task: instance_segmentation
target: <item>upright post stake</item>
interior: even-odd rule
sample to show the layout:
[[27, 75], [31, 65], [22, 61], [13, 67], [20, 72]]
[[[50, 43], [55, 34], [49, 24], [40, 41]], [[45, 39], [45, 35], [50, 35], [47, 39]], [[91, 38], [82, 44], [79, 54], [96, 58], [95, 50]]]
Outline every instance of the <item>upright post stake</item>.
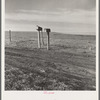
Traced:
[[38, 31], [38, 48], [41, 48], [40, 36], [40, 31]]
[[41, 31], [41, 40], [43, 46], [44, 44], [44, 42], [43, 31]]
[[45, 29], [47, 33], [47, 50], [49, 50], [50, 42], [50, 38], [49, 40], [50, 36], [49, 38], [49, 32], [50, 32], [52, 31], [48, 28], [45, 28]]
[[11, 43], [11, 30], [9, 30], [9, 39]]
[[47, 50], [49, 50], [50, 41], [49, 40], [49, 32], [47, 32]]

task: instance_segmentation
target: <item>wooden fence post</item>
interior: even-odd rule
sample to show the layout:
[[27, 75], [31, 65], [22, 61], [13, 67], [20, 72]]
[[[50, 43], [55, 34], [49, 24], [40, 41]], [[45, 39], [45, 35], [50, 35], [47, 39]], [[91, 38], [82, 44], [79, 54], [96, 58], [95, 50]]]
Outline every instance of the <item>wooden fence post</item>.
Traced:
[[41, 48], [41, 44], [40, 37], [40, 31], [38, 31], [38, 48]]
[[43, 31], [41, 31], [41, 40], [43, 46], [44, 44], [44, 42]]
[[9, 39], [11, 43], [11, 30], [9, 30]]
[[50, 38], [49, 40], [50, 36], [49, 38], [49, 32], [47, 32], [47, 50], [49, 50], [50, 42]]
[[47, 34], [47, 50], [51, 49], [50, 48], [50, 37], [49, 33], [51, 32], [51, 29], [47, 28], [43, 29], [46, 30]]

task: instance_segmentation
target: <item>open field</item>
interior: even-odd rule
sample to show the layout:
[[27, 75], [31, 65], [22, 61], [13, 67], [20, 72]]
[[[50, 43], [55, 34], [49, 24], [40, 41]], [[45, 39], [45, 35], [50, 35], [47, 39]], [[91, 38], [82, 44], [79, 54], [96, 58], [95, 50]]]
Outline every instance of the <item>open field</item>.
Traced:
[[96, 90], [96, 75], [95, 77], [96, 71], [96, 38], [93, 34], [93, 36], [87, 35], [81, 36], [83, 35], [73, 35], [63, 34], [51, 33], [50, 37], [50, 42], [51, 46], [49, 51], [46, 50], [46, 32], [44, 37], [45, 39], [45, 45], [40, 49], [37, 48], [37, 33], [19, 32], [13, 32], [12, 35], [12, 41], [10, 44], [8, 35], [6, 31], [5, 48], [5, 90]]

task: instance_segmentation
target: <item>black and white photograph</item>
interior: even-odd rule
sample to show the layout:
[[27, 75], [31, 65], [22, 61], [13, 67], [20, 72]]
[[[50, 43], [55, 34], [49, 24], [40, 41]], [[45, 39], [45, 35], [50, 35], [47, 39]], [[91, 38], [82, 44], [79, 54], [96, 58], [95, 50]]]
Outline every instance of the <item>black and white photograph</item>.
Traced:
[[4, 80], [5, 87], [5, 91], [44, 91], [48, 90], [61, 91], [96, 91], [96, 0], [5, 0], [5, 67], [5, 82]]
[[98, 27], [98, 0], [2, 0], [2, 35], [1, 33], [2, 39], [1, 38], [2, 44], [1, 43], [2, 48], [1, 53], [2, 58], [1, 65], [2, 63], [1, 70], [1, 79], [2, 100], [42, 100], [40, 99], [47, 100], [88, 100], [98, 100], [98, 75], [99, 71], [98, 62], [99, 64], [98, 57], [98, 42], [99, 38]]

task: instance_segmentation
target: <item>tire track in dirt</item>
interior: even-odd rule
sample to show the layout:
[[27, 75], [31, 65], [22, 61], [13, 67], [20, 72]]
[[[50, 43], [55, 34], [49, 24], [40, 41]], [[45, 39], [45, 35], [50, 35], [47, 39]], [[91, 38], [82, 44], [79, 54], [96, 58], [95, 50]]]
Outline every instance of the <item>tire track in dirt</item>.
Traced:
[[[55, 69], [58, 67], [51, 68], [51, 65], [49, 64], [55, 63], [53, 64], [57, 63], [61, 63], [62, 64], [64, 62], [66, 64], [68, 63], [72, 65], [73, 66], [74, 66], [76, 65], [72, 62], [66, 62], [66, 60], [65, 59], [69, 60], [67, 58], [68, 57], [70, 56], [63, 56], [66, 57], [66, 58], [62, 59], [63, 55], [61, 56], [60, 57], [57, 52], [56, 56], [57, 58], [51, 58], [52, 56], [53, 55], [49, 56], [48, 56], [44, 58], [44, 56], [41, 56], [42, 55], [43, 55], [40, 50], [39, 53], [37, 49], [37, 52], [34, 51], [28, 54], [25, 53], [27, 52], [23, 50], [20, 52], [19, 50], [18, 52], [18, 49], [14, 51], [14, 48], [11, 52], [6, 50], [6, 63], [10, 65], [11, 66], [18, 68], [24, 72], [29, 73], [37, 73], [37, 75], [39, 75], [48, 79], [50, 78], [57, 79], [57, 81], [63, 82], [63, 83], [67, 85], [72, 89], [93, 89], [92, 86], [94, 84], [91, 80], [91, 77], [89, 80], [89, 77], [83, 76], [85, 77], [80, 77], [76, 72], [76, 75], [69, 72], [69, 74], [67, 71], [67, 73], [60, 69], [61, 70]], [[42, 71], [37, 69], [37, 68], [41, 68], [45, 71], [43, 73]], [[29, 64], [27, 64], [27, 63], [27, 58], [29, 62]], [[86, 85], [89, 84], [90, 86], [90, 87]], [[48, 62], [47, 65], [46, 64], [46, 62]], [[78, 66], [80, 67], [80, 63]], [[21, 53], [22, 51], [24, 52], [22, 53]], [[58, 56], [59, 58], [59, 59], [58, 61]], [[62, 60], [64, 61], [60, 61], [60, 60]], [[45, 67], [46, 65], [48, 67]], [[35, 64], [32, 63], [34, 62]], [[92, 82], [93, 84], [90, 83]], [[26, 60], [26, 64], [25, 62]], [[39, 54], [36, 54], [37, 53]], [[40, 57], [39, 56], [40, 54]], [[38, 62], [40, 63], [37, 63]], [[31, 65], [32, 64], [34, 65]], [[37, 66], [39, 67], [36, 67]]]

